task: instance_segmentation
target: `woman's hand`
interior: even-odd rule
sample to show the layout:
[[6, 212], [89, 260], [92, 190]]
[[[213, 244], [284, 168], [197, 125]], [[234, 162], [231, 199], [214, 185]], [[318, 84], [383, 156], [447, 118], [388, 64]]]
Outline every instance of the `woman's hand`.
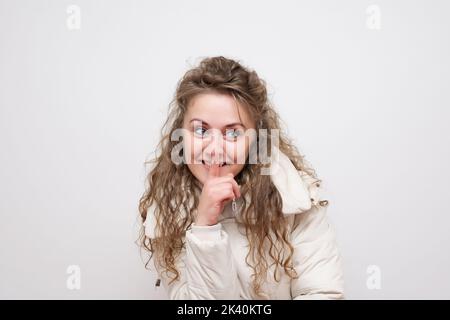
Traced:
[[221, 177], [219, 175], [219, 164], [211, 164], [206, 182], [204, 183], [198, 206], [197, 215], [194, 222], [196, 226], [205, 226], [217, 224], [218, 219], [226, 203], [241, 196], [239, 186], [235, 180], [233, 174], [231, 173]]

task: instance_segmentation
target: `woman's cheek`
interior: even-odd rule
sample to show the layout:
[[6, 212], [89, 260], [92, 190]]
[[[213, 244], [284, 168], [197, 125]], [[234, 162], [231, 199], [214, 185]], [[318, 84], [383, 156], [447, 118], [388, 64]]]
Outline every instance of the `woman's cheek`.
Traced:
[[245, 164], [247, 156], [247, 151], [248, 149], [245, 142], [245, 139], [241, 139], [235, 142], [234, 143], [234, 148], [233, 160], [235, 164], [241, 165]]
[[189, 138], [184, 138], [183, 141], [183, 152], [185, 163], [188, 164], [192, 163], [192, 153], [191, 144]]
[[201, 157], [202, 149], [202, 141], [197, 138], [192, 136], [193, 135], [186, 135], [184, 138], [184, 143], [183, 147], [185, 152], [185, 157], [186, 163], [192, 164], [196, 164], [196, 159], [200, 161]]

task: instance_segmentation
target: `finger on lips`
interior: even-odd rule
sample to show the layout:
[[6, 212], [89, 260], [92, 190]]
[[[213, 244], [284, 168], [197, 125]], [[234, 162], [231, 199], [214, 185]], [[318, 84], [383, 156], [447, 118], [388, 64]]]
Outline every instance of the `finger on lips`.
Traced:
[[229, 173], [224, 176], [220, 177], [220, 173], [219, 164], [216, 160], [211, 165], [208, 174], [208, 179], [215, 178], [220, 178], [220, 180], [219, 179], [215, 182], [220, 183], [219, 181], [223, 181], [231, 182], [233, 189], [234, 194], [237, 199], [241, 196], [240, 192], [240, 188], [236, 181], [235, 181], [233, 173]]

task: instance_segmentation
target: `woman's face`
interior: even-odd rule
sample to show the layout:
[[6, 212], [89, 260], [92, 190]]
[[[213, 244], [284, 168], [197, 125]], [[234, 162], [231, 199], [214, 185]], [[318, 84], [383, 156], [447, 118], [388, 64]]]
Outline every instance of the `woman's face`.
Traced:
[[219, 173], [221, 176], [231, 173], [235, 176], [243, 169], [248, 155], [250, 145], [254, 140], [254, 136], [249, 134], [248, 129], [255, 129], [255, 124], [247, 108], [235, 101], [232, 96], [218, 93], [204, 93], [196, 96], [191, 100], [184, 118], [183, 125], [184, 132], [183, 139], [183, 144], [185, 160], [191, 172], [203, 185], [208, 177], [209, 165], [214, 162], [220, 164]]

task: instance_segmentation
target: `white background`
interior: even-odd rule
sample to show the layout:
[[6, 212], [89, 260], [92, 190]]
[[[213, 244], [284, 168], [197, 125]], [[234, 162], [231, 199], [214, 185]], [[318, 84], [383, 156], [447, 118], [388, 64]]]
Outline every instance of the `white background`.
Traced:
[[[138, 201], [143, 191], [145, 174], [144, 161], [150, 158], [178, 80], [186, 70], [206, 56], [221, 55], [239, 60], [267, 81], [271, 98], [300, 150], [313, 165], [324, 182], [330, 203], [328, 213], [336, 229], [345, 264], [346, 295], [348, 299], [450, 298], [450, 217], [450, 128], [450, 45], [449, 1], [105, 1], [11, 1], [0, 0], [0, 298], [119, 299], [154, 299], [167, 297], [162, 289], [154, 290], [154, 273], [145, 270], [135, 241], [138, 228]], [[81, 267], [81, 290], [69, 290], [66, 284], [70, 264]], [[67, 8], [73, 4], [81, 9], [81, 29], [69, 30]], [[381, 289], [369, 289], [367, 268], [372, 265], [378, 266], [381, 272]], [[366, 10], [371, 5], [377, 5], [381, 13], [380, 29], [371, 29], [366, 21], [372, 16]]]

